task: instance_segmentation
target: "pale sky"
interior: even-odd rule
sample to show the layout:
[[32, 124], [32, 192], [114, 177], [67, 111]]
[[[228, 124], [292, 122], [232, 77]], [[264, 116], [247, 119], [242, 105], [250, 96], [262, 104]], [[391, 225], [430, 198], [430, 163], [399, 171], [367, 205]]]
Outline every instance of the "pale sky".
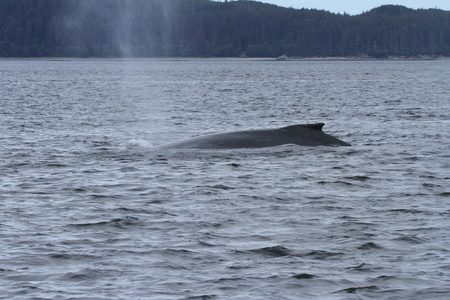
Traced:
[[436, 8], [450, 11], [450, 0], [377, 0], [256, 0], [256, 1], [274, 4], [281, 6], [287, 7], [300, 8], [321, 9], [337, 13], [347, 13], [353, 15], [362, 13], [376, 7], [387, 4], [402, 5], [407, 7], [416, 9], [419, 8]]

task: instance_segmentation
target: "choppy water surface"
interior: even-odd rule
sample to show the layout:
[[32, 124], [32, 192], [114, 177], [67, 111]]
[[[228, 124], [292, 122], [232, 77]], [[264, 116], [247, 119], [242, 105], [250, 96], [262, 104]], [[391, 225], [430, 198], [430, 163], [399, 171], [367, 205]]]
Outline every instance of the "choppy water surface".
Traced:
[[[0, 299], [427, 299], [448, 299], [450, 295], [450, 94], [449, 88], [450, 61], [362, 62], [159, 61], [1, 61], [0, 69]], [[324, 131], [352, 144], [348, 147], [310, 147], [282, 146], [273, 148], [211, 151], [154, 151], [155, 146], [202, 134], [236, 130], [279, 127], [306, 122], [325, 122]]]

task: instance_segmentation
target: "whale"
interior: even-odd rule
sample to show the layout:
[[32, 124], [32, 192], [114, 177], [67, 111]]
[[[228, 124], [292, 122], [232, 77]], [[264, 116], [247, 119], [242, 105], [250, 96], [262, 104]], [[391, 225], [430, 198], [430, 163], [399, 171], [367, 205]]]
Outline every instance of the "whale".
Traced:
[[314, 124], [303, 124], [293, 125], [285, 127], [273, 129], [250, 130], [230, 132], [211, 134], [192, 138], [164, 145], [158, 148], [165, 149], [227, 149], [250, 148], [256, 148], [271, 147], [283, 145], [316, 146], [350, 146], [350, 144], [330, 135], [322, 131], [324, 123], [316, 123]]

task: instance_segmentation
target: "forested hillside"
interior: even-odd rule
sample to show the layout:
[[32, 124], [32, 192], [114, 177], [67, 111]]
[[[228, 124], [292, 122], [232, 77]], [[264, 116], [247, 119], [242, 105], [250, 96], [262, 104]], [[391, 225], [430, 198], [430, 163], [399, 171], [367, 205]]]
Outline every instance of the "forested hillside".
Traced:
[[0, 57], [40, 57], [44, 56], [93, 57], [234, 57], [242, 56], [255, 57], [275, 57], [285, 54], [292, 57], [357, 56], [385, 57], [390, 56], [450, 56], [450, 12], [436, 9], [414, 10], [401, 6], [386, 5], [356, 16], [336, 14], [319, 10], [285, 8], [253, 1], [237, 1], [217, 2], [206, 0], [0, 0]]

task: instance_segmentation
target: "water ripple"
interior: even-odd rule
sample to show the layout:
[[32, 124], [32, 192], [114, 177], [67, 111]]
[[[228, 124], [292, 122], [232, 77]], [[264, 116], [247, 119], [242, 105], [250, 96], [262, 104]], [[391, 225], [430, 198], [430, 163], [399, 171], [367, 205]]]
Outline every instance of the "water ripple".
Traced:
[[[450, 273], [449, 250], [449, 142], [448, 83], [449, 61], [310, 62], [198, 61], [88, 61], [2, 61], [0, 73], [7, 86], [3, 86], [0, 110], [0, 231], [0, 299], [299, 299], [447, 299]], [[279, 127], [306, 122], [326, 122], [325, 131], [351, 143], [353, 147], [297, 147], [292, 145], [263, 149], [241, 149], [218, 151], [155, 151], [156, 146], [202, 134], [245, 129]]]

